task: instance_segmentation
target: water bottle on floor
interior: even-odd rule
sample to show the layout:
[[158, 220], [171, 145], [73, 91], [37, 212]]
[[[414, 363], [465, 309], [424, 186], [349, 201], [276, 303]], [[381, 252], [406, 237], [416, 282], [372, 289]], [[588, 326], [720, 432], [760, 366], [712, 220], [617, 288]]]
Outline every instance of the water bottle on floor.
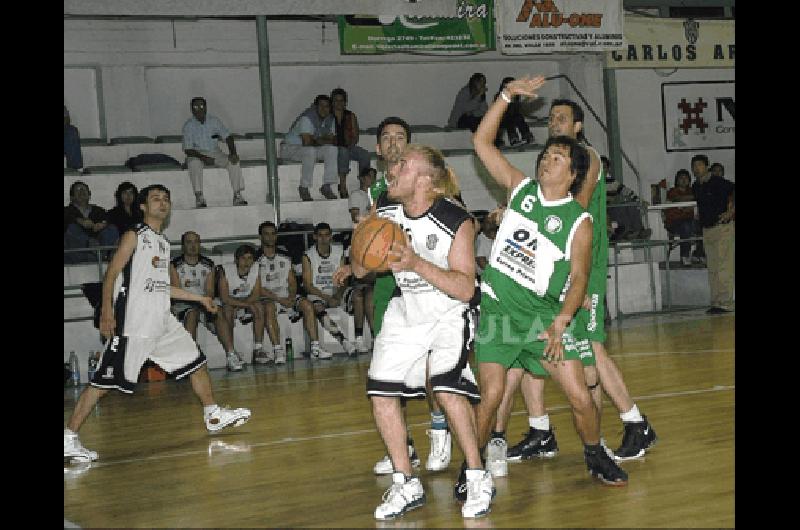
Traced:
[[70, 352], [69, 361], [69, 365], [72, 372], [71, 378], [73, 386], [77, 386], [81, 384], [80, 377], [79, 364], [77, 356], [74, 350]]
[[286, 354], [287, 361], [293, 361], [293, 350], [292, 341], [291, 337], [287, 337], [285, 342], [285, 346]]

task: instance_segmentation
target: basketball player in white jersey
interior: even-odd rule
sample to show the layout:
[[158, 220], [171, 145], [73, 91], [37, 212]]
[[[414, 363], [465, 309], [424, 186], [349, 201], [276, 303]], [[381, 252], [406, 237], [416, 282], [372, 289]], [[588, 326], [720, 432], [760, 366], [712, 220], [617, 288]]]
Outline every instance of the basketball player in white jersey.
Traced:
[[[376, 152], [380, 160], [384, 161], [385, 169], [368, 191], [370, 213], [374, 212], [376, 199], [387, 189], [389, 180], [393, 178], [392, 170], [399, 161], [405, 147], [411, 140], [411, 129], [406, 121], [396, 116], [389, 116], [379, 123], [376, 134]], [[427, 386], [427, 401], [431, 418], [430, 428], [426, 432], [430, 438], [430, 451], [424, 467], [430, 471], [444, 471], [449, 465], [451, 460], [452, 440], [445, 414], [435, 399], [428, 379]], [[374, 338], [382, 328], [383, 316], [396, 286], [393, 275], [389, 272], [375, 276], [374, 287], [364, 296], [368, 314], [373, 315], [369, 319]], [[373, 472], [378, 475], [391, 475], [394, 471], [390, 456], [386, 454], [373, 465]], [[420, 467], [421, 461], [415, 449], [410, 430], [407, 439], [412, 467]], [[334, 280], [337, 285], [343, 285], [352, 272], [348, 264], [335, 273]], [[406, 400], [401, 400], [401, 406], [406, 418]]]
[[259, 300], [261, 292], [261, 284], [259, 274], [259, 268], [255, 263], [255, 249], [249, 244], [239, 245], [234, 254], [235, 263], [227, 263], [217, 267], [219, 290], [218, 294], [223, 306], [217, 324], [220, 340], [225, 350], [228, 370], [241, 371], [244, 363], [240, 354], [235, 351], [233, 337], [234, 319], [238, 319], [243, 325], [252, 321], [254, 341], [254, 357], [263, 349], [264, 315], [263, 308]]
[[211, 298], [186, 291], [178, 286], [170, 286], [169, 263], [170, 244], [160, 231], [171, 210], [170, 191], [162, 185], [156, 184], [141, 189], [136, 203], [143, 213], [143, 222], [124, 233], [104, 276], [99, 331], [108, 340], [95, 376], [81, 394], [64, 431], [64, 457], [87, 462], [98, 459], [98, 453], [82, 447], [77, 432], [100, 398], [113, 388], [129, 394], [133, 392], [141, 367], [149, 358], [178, 379], [188, 376], [193, 390], [203, 406], [205, 424], [209, 432], [213, 433], [231, 425], [238, 426], [250, 420], [251, 411], [245, 408], [230, 409], [221, 407], [215, 402], [204, 356], [186, 330], [170, 312], [170, 297], [201, 303], [208, 312], [215, 313], [217, 309]]
[[261, 240], [261, 246], [257, 253], [256, 260], [259, 270], [261, 285], [261, 290], [259, 299], [263, 307], [265, 324], [271, 344], [266, 346], [256, 354], [254, 361], [261, 364], [284, 364], [286, 360], [286, 353], [282, 344], [277, 317], [279, 312], [294, 312], [296, 302], [297, 282], [290, 257], [277, 251], [277, 242], [278, 234], [275, 222], [265, 221], [259, 225], [259, 236]]
[[[470, 403], [480, 401], [480, 395], [467, 359], [474, 337], [475, 307], [470, 305], [475, 293], [474, 254], [474, 230], [469, 213], [445, 196], [452, 196], [457, 187], [452, 169], [446, 167], [441, 152], [426, 146], [408, 144], [387, 190], [376, 201], [378, 215], [391, 219], [401, 225], [409, 236], [409, 244], [401, 249], [395, 248], [389, 253], [396, 261], [390, 265], [400, 293], [390, 299], [384, 318], [384, 323], [374, 343], [374, 352], [368, 374], [367, 393], [371, 399], [375, 421], [393, 464], [392, 484], [374, 513], [376, 520], [392, 519], [425, 503], [425, 493], [418, 477], [413, 476], [406, 437], [406, 427], [400, 404], [401, 399], [425, 398], [426, 368], [428, 364], [432, 389], [448, 417], [451, 430], [466, 457], [467, 469], [468, 495], [461, 514], [468, 519], [489, 513], [493, 489], [492, 477], [482, 466], [477, 440], [474, 411]], [[367, 272], [353, 262], [352, 267], [356, 277], [363, 277]]]
[[[346, 339], [336, 324], [327, 313], [327, 309], [341, 306], [345, 289], [334, 285], [333, 276], [335, 271], [344, 264], [344, 251], [342, 245], [331, 243], [332, 232], [329, 224], [324, 222], [315, 225], [313, 235], [315, 244], [305, 252], [302, 258], [302, 278], [307, 295], [299, 300], [298, 305], [303, 315], [305, 328], [311, 340], [311, 358], [332, 359], [332, 354], [320, 346], [317, 323], [317, 318], [329, 333], [340, 343], [349, 356], [357, 355], [355, 346]], [[363, 311], [363, 291], [358, 291], [353, 295], [360, 297], [360, 303]]]
[[[172, 259], [170, 266], [170, 275], [171, 285], [176, 285], [190, 292], [203, 296], [213, 297], [215, 281], [214, 270], [215, 266], [213, 261], [200, 253], [201, 240], [199, 234], [193, 231], [187, 231], [181, 236], [182, 254]], [[172, 301], [172, 313], [181, 321], [195, 342], [198, 322], [203, 323], [210, 332], [216, 334], [215, 321], [215, 316], [208, 313], [201, 304], [182, 301]]]

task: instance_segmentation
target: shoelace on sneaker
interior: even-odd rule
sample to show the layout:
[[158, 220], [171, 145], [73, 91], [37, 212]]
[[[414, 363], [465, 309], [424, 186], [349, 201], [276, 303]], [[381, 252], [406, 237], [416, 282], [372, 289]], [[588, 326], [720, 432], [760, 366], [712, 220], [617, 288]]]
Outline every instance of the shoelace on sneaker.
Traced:
[[487, 495], [491, 496], [491, 490], [485, 490], [483, 486], [485, 485], [485, 481], [483, 477], [472, 481], [467, 480], [466, 484], [467, 486], [467, 501], [471, 500], [475, 500], [479, 498], [483, 492], [487, 494]]
[[406, 505], [410, 503], [411, 499], [409, 499], [405, 496], [404, 489], [405, 484], [399, 484], [393, 483], [386, 491], [381, 499], [385, 503], [402, 510]]
[[434, 433], [432, 428], [429, 432], [431, 439], [431, 454], [436, 456], [437, 458], [440, 457], [444, 449], [445, 436], [440, 436]]

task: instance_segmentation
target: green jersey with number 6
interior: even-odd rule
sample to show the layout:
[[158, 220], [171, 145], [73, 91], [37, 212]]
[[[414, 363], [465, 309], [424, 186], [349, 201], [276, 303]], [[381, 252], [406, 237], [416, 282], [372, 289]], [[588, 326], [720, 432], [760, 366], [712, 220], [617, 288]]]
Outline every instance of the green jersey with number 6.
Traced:
[[551, 318], [559, 312], [564, 294], [569, 284], [571, 244], [577, 228], [584, 219], [591, 219], [589, 213], [570, 195], [562, 199], [550, 201], [544, 199], [538, 183], [526, 177], [512, 192], [509, 204], [498, 230], [488, 265], [482, 276], [481, 292], [498, 301], [503, 313], [512, 315], [518, 323], [531, 322], [538, 316]]

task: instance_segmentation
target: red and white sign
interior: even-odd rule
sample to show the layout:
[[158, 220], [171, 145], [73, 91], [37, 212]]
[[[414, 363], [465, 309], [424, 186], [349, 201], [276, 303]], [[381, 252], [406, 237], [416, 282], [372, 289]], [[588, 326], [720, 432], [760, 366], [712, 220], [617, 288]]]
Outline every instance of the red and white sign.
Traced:
[[573, 51], [589, 52], [600, 51], [605, 52], [623, 47], [623, 23], [622, 0], [605, 0], [601, 2], [594, 0], [502, 0], [495, 3], [500, 51], [504, 54], [534, 54]]

